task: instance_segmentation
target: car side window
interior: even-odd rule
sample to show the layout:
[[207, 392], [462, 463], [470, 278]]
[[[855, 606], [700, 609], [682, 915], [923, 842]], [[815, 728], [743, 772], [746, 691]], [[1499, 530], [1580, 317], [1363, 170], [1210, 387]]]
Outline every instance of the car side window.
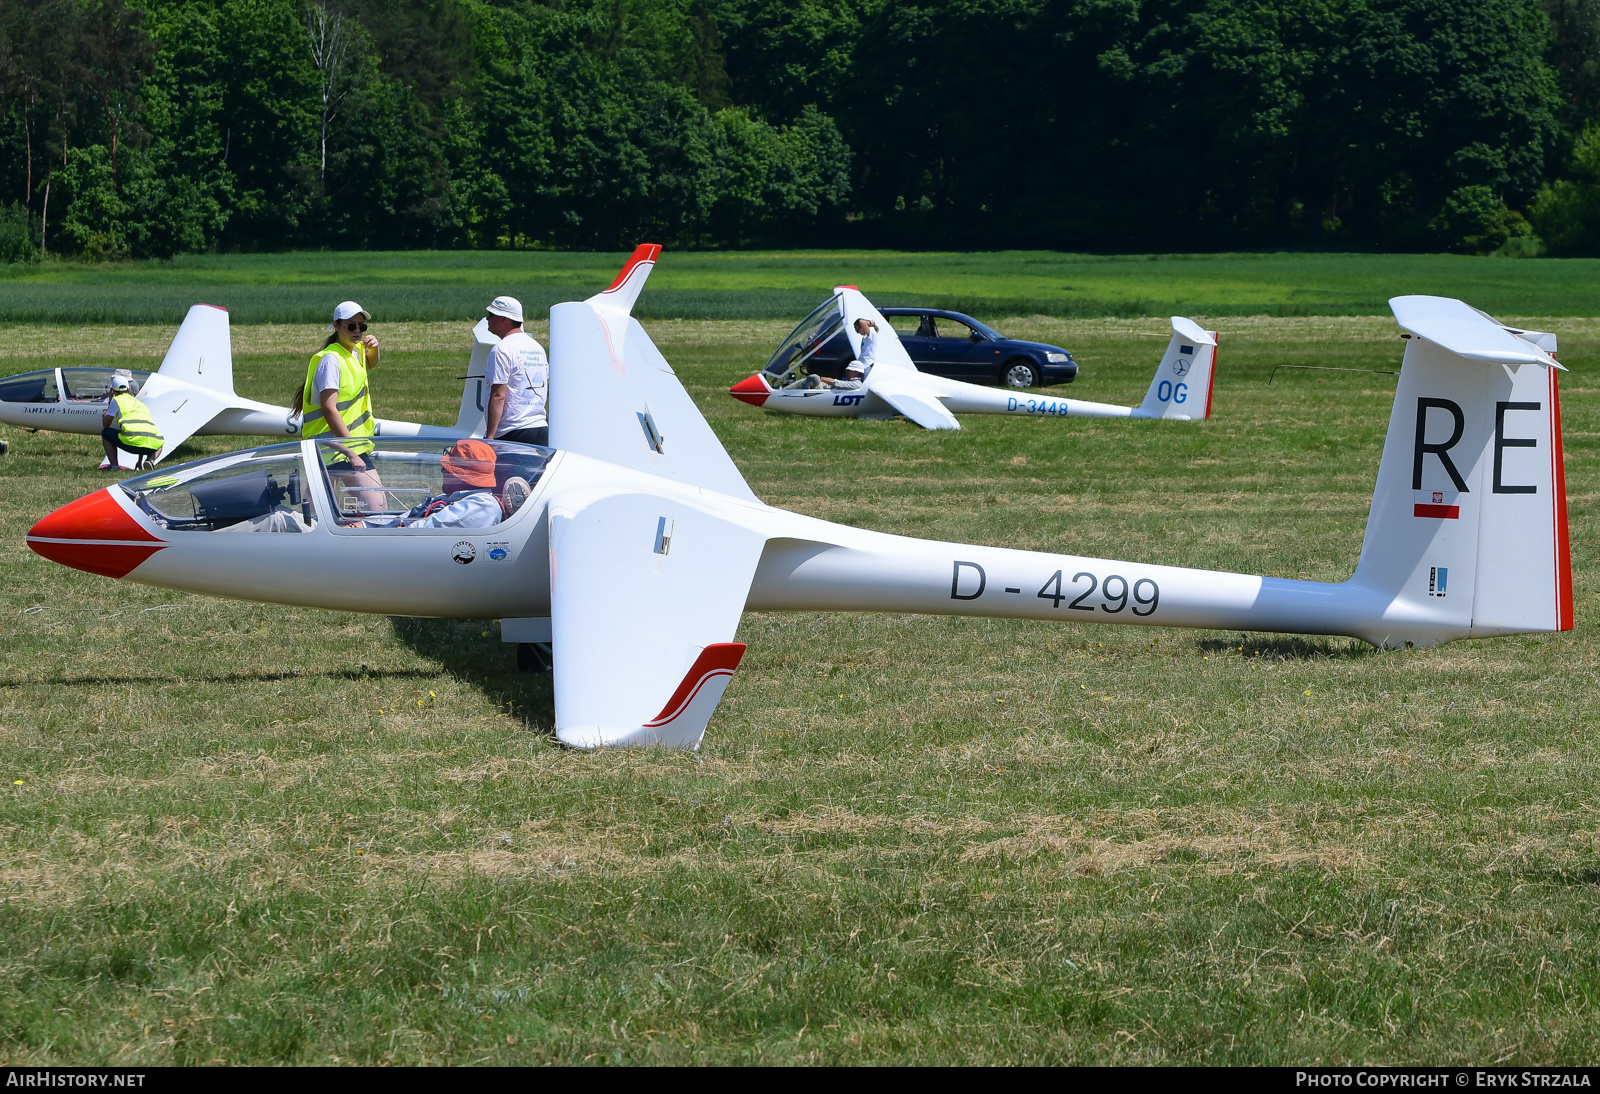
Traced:
[[920, 329], [925, 317], [913, 314], [911, 315], [895, 315], [887, 316], [890, 325], [899, 337], [909, 337], [926, 336], [920, 334]]
[[968, 341], [976, 334], [975, 330], [963, 322], [941, 315], [938, 319], [938, 337], [945, 340], [962, 341]]

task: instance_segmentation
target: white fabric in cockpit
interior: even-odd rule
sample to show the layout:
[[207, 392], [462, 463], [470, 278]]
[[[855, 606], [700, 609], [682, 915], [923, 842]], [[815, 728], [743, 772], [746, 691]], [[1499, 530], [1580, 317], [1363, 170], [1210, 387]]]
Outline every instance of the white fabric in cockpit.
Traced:
[[365, 527], [447, 528], [479, 528], [496, 526], [504, 517], [504, 511], [491, 490], [485, 489], [464, 493], [429, 516], [413, 519], [408, 514], [384, 518], [369, 518], [362, 522]]

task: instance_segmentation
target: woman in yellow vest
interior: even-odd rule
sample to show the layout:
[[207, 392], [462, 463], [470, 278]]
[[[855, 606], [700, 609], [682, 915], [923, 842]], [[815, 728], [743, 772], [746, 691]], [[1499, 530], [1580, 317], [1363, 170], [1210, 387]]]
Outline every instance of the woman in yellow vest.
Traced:
[[[305, 381], [292, 405], [299, 405], [302, 415], [301, 436], [313, 439], [324, 434], [343, 439], [329, 446], [334, 456], [327, 469], [343, 487], [382, 487], [371, 463], [375, 425], [368, 382], [368, 372], [379, 364], [380, 350], [376, 336], [368, 333], [369, 314], [354, 300], [339, 303], [325, 345], [311, 356]], [[359, 503], [366, 510], [382, 508], [384, 498], [381, 489], [360, 492]]]
[[118, 468], [118, 449], [135, 457], [135, 470], [150, 466], [163, 446], [164, 438], [147, 407], [131, 393], [131, 383], [128, 377], [116, 375], [110, 380], [108, 404], [102, 418], [102, 436], [105, 458], [100, 470]]

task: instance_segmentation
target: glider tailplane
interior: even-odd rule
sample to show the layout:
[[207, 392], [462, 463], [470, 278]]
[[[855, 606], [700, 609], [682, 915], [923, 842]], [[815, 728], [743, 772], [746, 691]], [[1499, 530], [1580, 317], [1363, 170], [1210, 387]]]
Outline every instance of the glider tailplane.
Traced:
[[1135, 413], [1136, 417], [1192, 420], [1208, 418], [1210, 413], [1218, 334], [1205, 330], [1187, 318], [1173, 316], [1171, 320], [1173, 335], [1142, 402]]
[[1572, 629], [1573, 601], [1558, 391], [1558, 363], [1458, 300], [1411, 296], [1390, 302], [1402, 326], [1415, 332], [1407, 343], [1360, 560], [1352, 584], [1365, 587], [1389, 605], [1385, 620], [1425, 619], [1475, 637]]
[[745, 649], [733, 639], [767, 536], [670, 496], [635, 491], [581, 490], [553, 498], [550, 504], [552, 634], [556, 729], [560, 741], [581, 748], [644, 746], [696, 749]]
[[206, 304], [195, 304], [190, 309], [168, 349], [157, 374], [196, 385], [233, 398], [235, 393], [232, 366], [229, 314], [224, 307]]
[[467, 437], [483, 437], [486, 426], [486, 413], [488, 389], [485, 379], [488, 356], [500, 340], [488, 330], [487, 319], [481, 319], [473, 329], [473, 344], [458, 415], [454, 430], [457, 435]]

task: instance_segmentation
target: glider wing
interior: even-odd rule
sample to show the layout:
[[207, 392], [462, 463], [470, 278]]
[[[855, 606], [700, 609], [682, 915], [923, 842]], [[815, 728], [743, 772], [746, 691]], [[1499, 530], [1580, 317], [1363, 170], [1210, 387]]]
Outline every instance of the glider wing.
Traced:
[[750, 501], [757, 499], [671, 368], [630, 311], [661, 247], [654, 245], [639, 246], [611, 288], [583, 302], [560, 303], [551, 309], [550, 445], [607, 462]]
[[883, 370], [875, 366], [866, 379], [867, 389], [899, 413], [924, 428], [932, 430], [959, 430], [961, 426], [957, 420], [925, 384], [919, 382], [920, 374], [909, 374], [896, 370]]
[[146, 405], [163, 436], [164, 444], [155, 459], [158, 463], [221, 412], [237, 402], [230, 390], [227, 394], [168, 377], [164, 372], [157, 372], [145, 383], [138, 396]]
[[558, 739], [575, 747], [621, 747], [643, 745], [695, 748], [746, 647], [732, 640], [767, 536], [679, 499], [630, 489], [578, 488], [553, 498], [550, 504], [551, 595], [555, 713]]

